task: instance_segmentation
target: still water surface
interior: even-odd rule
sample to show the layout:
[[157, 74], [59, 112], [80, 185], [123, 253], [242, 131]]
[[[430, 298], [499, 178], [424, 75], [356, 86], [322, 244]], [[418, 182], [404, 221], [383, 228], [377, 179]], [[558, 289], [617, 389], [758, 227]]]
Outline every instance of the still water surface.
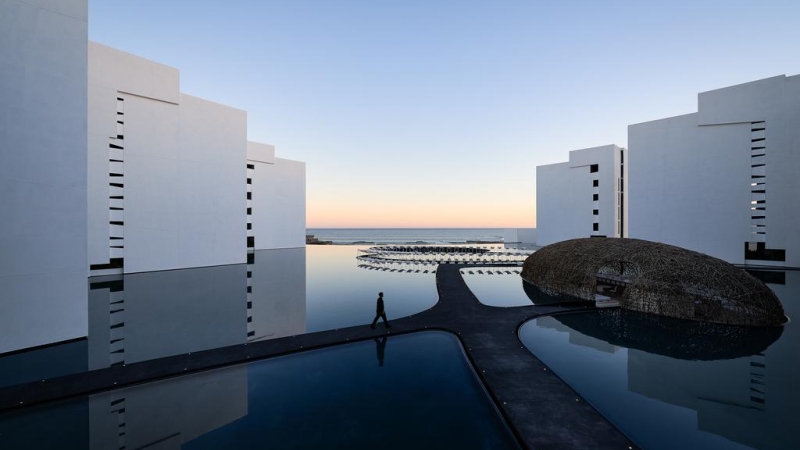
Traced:
[[381, 272], [360, 269], [356, 257], [359, 246], [310, 246], [303, 248], [256, 251], [247, 264], [130, 274], [122, 276], [90, 279], [88, 338], [74, 342], [0, 357], [0, 387], [118, 365], [255, 341], [371, 323], [375, 313], [375, 301], [380, 290], [385, 293], [386, 312], [390, 321], [428, 309], [438, 301], [434, 274]]
[[800, 428], [800, 348], [800, 271], [785, 272], [783, 283], [768, 283], [782, 301], [787, 314], [793, 321], [778, 329], [707, 327], [688, 321], [654, 319], [650, 316], [609, 311], [570, 314], [533, 319], [520, 329], [520, 338], [530, 350], [628, 436], [644, 449], [708, 448], [721, 449], [800, 449], [796, 433]]
[[157, 448], [212, 449], [274, 448], [289, 449], [321, 448], [364, 449], [515, 449], [519, 447], [467, 361], [460, 343], [452, 334], [440, 332], [424, 332], [332, 347], [150, 383], [0, 416], [0, 449], [82, 449]]

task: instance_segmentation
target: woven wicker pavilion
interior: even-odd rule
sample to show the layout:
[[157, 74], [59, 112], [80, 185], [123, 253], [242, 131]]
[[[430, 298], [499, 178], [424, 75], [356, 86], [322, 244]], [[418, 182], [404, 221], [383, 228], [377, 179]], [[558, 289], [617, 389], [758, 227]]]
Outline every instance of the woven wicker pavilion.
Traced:
[[677, 318], [727, 324], [758, 326], [777, 326], [785, 322], [784, 310], [777, 296], [762, 282], [745, 271], [717, 258], [678, 247], [644, 240], [621, 238], [586, 238], [564, 241], [543, 247], [528, 257], [523, 266], [522, 277], [549, 295], [565, 295], [589, 301], [608, 296], [617, 299], [621, 308]]

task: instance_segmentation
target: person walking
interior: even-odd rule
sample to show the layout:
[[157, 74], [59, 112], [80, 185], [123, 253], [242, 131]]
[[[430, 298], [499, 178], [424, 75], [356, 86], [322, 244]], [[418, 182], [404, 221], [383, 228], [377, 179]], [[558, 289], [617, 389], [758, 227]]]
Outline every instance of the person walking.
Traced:
[[375, 329], [378, 319], [381, 318], [383, 319], [385, 327], [388, 328], [392, 328], [388, 322], [385, 311], [385, 307], [383, 297], [383, 292], [379, 292], [376, 304], [376, 315], [371, 325], [371, 329]]

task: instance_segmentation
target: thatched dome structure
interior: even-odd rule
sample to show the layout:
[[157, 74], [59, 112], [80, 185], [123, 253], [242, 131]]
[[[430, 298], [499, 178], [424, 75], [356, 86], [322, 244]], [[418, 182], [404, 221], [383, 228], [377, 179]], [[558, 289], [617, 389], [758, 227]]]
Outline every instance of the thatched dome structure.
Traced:
[[522, 278], [532, 283], [546, 293], [553, 295], [567, 295], [586, 300], [595, 300], [598, 278], [618, 280], [620, 306], [626, 309], [684, 319], [741, 325], [768, 326], [780, 325], [785, 321], [784, 310], [777, 296], [759, 280], [745, 271], [714, 257], [670, 245], [635, 239], [601, 238], [586, 238], [565, 241], [543, 247], [528, 257], [523, 266]]

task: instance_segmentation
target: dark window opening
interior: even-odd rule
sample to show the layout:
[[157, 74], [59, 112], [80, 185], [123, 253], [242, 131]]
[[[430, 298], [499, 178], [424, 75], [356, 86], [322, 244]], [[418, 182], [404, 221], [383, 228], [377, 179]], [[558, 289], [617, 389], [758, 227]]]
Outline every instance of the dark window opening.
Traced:
[[746, 271], [766, 284], [773, 284], [786, 285], [786, 273], [783, 271], [757, 270], [747, 269]]
[[599, 185], [599, 180], [593, 180], [593, 187], [598, 187]]
[[593, 214], [594, 216], [598, 216], [599, 214], [599, 210], [597, 209], [593, 209]]
[[249, 185], [252, 184], [252, 181], [249, 177], [247, 180], [247, 184]]
[[247, 193], [247, 198], [248, 200], [252, 200], [252, 193], [250, 192]]
[[254, 264], [255, 256], [255, 254], [253, 253], [248, 253], [247, 256], [247, 264]]
[[745, 253], [745, 259], [748, 260], [771, 261], [778, 261], [785, 262], [786, 258], [785, 253], [786, 253], [785, 249], [767, 249], [764, 242], [757, 242], [755, 251], [750, 249], [750, 243], [746, 242], [744, 243]]
[[593, 223], [593, 231], [599, 231], [599, 224], [597, 223]]
[[111, 258], [108, 264], [100, 264], [90, 265], [90, 270], [99, 270], [116, 269], [124, 267], [124, 258]]
[[248, 215], [252, 215], [252, 208], [250, 207], [248, 207], [246, 213]]
[[252, 223], [247, 223], [247, 230], [251, 230], [252, 228]]
[[253, 248], [255, 247], [254, 243], [254, 239], [256, 239], [252, 236], [248, 236], [247, 239], [247, 247], [249, 248]]
[[247, 169], [253, 169], [256, 167], [252, 164], [247, 164]]
[[598, 201], [599, 199], [599, 194], [593, 194], [593, 201]]
[[590, 166], [590, 173], [595, 173], [599, 171], [599, 165], [597, 164], [593, 164], [591, 165]]

